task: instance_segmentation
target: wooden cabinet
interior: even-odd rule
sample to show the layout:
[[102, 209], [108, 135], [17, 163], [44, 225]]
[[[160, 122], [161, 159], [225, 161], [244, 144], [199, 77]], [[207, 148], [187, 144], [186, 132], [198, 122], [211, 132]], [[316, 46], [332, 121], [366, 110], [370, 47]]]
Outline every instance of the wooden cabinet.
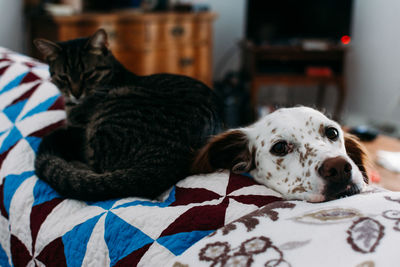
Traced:
[[92, 13], [69, 16], [43, 16], [31, 18], [29, 44], [31, 56], [40, 57], [37, 50], [32, 46], [32, 40], [39, 37], [55, 41], [62, 41], [92, 35], [98, 28], [103, 28], [108, 32], [110, 48], [117, 59], [130, 70], [139, 75], [147, 75], [157, 73], [171, 73], [187, 75], [193, 77], [211, 85], [212, 81], [212, 24], [217, 14], [210, 12], [188, 13], [176, 13], [172, 12], [154, 13], [116, 12], [112, 13]]

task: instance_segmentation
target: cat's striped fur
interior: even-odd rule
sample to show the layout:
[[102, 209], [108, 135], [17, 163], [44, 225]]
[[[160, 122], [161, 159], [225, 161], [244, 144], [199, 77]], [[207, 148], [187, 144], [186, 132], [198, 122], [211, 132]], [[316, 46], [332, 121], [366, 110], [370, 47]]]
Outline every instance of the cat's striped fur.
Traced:
[[[146, 76], [137, 76], [127, 71], [113, 57], [110, 51], [105, 46], [105, 32], [101, 30], [90, 38], [54, 44], [43, 40], [36, 43], [47, 59], [53, 79], [67, 100], [73, 95], [75, 101], [68, 104], [67, 125], [51, 133], [45, 137], [40, 145], [35, 163], [36, 174], [48, 183], [62, 195], [67, 197], [85, 200], [101, 200], [118, 197], [135, 196], [154, 198], [188, 174], [193, 152], [202, 146], [210, 135], [216, 134], [221, 128], [218, 100], [212, 90], [202, 83], [191, 78], [177, 75], [161, 74]], [[72, 89], [73, 74], [84, 79], [92, 75], [95, 81], [78, 81], [81, 86], [80, 92]], [[91, 43], [95, 38], [99, 50], [89, 62], [84, 60], [86, 53], [90, 53]], [[102, 75], [98, 74], [78, 75], [76, 71], [84, 73], [97, 68], [96, 64], [101, 66]], [[60, 75], [70, 75], [68, 84], [56, 83]], [[56, 54], [48, 50], [54, 49]]]

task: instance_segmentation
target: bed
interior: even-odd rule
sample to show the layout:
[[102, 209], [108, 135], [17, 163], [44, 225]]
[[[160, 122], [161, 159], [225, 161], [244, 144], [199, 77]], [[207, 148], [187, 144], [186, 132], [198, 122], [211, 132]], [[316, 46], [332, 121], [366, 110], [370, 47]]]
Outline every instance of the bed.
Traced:
[[45, 183], [35, 176], [33, 165], [38, 145], [45, 134], [63, 125], [65, 118], [62, 99], [56, 87], [50, 83], [47, 66], [30, 58], [0, 47], [0, 266], [244, 266], [397, 266], [400, 260], [397, 247], [400, 242], [400, 193], [387, 191], [372, 187], [362, 194], [324, 203], [313, 204], [300, 201], [286, 201], [277, 193], [255, 182], [251, 177], [224, 172], [187, 177], [153, 201], [133, 197], [97, 202], [85, 202], [63, 198]]

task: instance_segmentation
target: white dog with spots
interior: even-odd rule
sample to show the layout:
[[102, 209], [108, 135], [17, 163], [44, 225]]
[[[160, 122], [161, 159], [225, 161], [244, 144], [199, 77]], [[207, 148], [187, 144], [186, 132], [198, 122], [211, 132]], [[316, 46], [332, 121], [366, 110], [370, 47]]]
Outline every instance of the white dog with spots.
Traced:
[[338, 123], [329, 119], [319, 111], [306, 107], [297, 107], [280, 109], [264, 117], [249, 127], [231, 130], [214, 137], [198, 153], [192, 168], [194, 173], [208, 173], [223, 169], [228, 169], [236, 173], [249, 172], [255, 180], [278, 192], [288, 199], [298, 199], [313, 202], [321, 202], [359, 193], [365, 186], [368, 181], [364, 164], [365, 153], [355, 138], [344, 133]]

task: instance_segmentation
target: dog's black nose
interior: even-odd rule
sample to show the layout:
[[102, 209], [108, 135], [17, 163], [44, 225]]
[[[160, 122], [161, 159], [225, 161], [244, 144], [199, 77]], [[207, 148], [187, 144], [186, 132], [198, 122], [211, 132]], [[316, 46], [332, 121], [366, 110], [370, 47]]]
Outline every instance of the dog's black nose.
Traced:
[[335, 157], [333, 158], [329, 158], [324, 161], [318, 171], [322, 178], [334, 183], [340, 183], [347, 182], [351, 177], [351, 173], [352, 167], [351, 165], [345, 158], [341, 157]]

